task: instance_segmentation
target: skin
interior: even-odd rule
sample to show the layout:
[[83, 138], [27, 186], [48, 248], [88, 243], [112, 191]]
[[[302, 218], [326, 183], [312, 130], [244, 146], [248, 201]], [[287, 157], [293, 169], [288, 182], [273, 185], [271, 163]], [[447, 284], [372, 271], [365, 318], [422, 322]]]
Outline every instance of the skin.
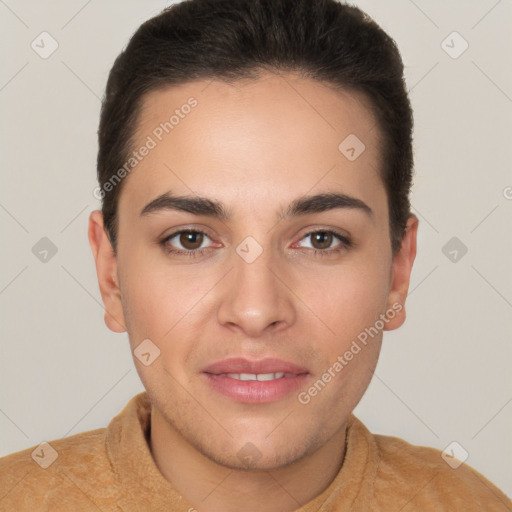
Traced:
[[[259, 404], [239, 403], [208, 387], [201, 370], [207, 365], [227, 357], [242, 356], [252, 359], [278, 358], [307, 367], [309, 374], [302, 390], [307, 390], [350, 346], [353, 340], [396, 303], [404, 305], [416, 249], [417, 217], [410, 215], [400, 251], [392, 257], [386, 192], [378, 170], [381, 160], [378, 129], [365, 97], [355, 92], [339, 92], [315, 81], [291, 74], [263, 76], [229, 85], [220, 81], [194, 82], [148, 93], [137, 129], [138, 148], [150, 133], [192, 95], [198, 100], [198, 106], [143, 159], [125, 180], [119, 202], [118, 253], [114, 255], [99, 210], [90, 215], [89, 238], [95, 259], [107, 326], [115, 332], [128, 332], [132, 352], [147, 337], [160, 349], [160, 356], [147, 367], [134, 357], [136, 367], [152, 403], [150, 448], [162, 475], [197, 509], [209, 512], [238, 511], [242, 499], [245, 511], [292, 511], [316, 497], [331, 483], [343, 463], [346, 421], [368, 387], [381, 347], [381, 331], [305, 406], [298, 401], [296, 392], [274, 402]], [[141, 209], [154, 198], [168, 191], [181, 195], [198, 195], [222, 202], [233, 216], [227, 221], [167, 209], [140, 217]], [[356, 197], [372, 208], [372, 216], [357, 208], [340, 208], [277, 221], [278, 212], [300, 196], [334, 191]], [[210, 248], [196, 258], [170, 254], [157, 242], [179, 229], [200, 229], [208, 233], [200, 246]], [[312, 251], [343, 247], [336, 237], [323, 243], [308, 233], [319, 228], [337, 230], [352, 240], [352, 245], [329, 255], [316, 255]], [[367, 147], [353, 163], [337, 149], [340, 142], [353, 132]], [[250, 265], [234, 249], [250, 234], [264, 250]], [[237, 454], [248, 443], [255, 445], [260, 457], [249, 467]], [[178, 235], [166, 244], [180, 251], [195, 246]], [[405, 321], [405, 308], [384, 326], [385, 331], [398, 328]]]

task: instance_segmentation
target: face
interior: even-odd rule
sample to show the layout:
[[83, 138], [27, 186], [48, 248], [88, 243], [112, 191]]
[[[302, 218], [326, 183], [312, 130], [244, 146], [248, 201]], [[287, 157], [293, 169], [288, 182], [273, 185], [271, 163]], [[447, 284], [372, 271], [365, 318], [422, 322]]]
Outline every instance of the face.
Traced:
[[[250, 455], [253, 467], [269, 469], [283, 466], [315, 452], [344, 427], [348, 417], [365, 392], [378, 359], [383, 329], [396, 329], [404, 320], [403, 306], [415, 249], [415, 224], [412, 218], [401, 252], [392, 259], [387, 198], [379, 172], [381, 164], [380, 135], [365, 98], [361, 94], [335, 91], [317, 82], [292, 76], [263, 75], [261, 79], [229, 85], [221, 82], [195, 82], [150, 93], [144, 101], [134, 147], [152, 146], [125, 180], [120, 198], [117, 259], [109, 249], [98, 211], [91, 216], [90, 238], [95, 254], [108, 327], [118, 332], [127, 329], [132, 350], [147, 355], [133, 360], [155, 409], [155, 418], [209, 459], [233, 468], [244, 468]], [[177, 108], [179, 121], [166, 131], [161, 127]], [[365, 145], [350, 144], [338, 147], [352, 133]], [[192, 108], [183, 107], [192, 96], [196, 103]]]

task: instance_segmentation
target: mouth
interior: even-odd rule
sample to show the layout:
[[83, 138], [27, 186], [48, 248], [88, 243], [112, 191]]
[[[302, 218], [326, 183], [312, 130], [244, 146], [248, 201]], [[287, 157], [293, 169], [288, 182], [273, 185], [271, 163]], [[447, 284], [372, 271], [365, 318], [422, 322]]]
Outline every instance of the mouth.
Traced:
[[237, 402], [254, 404], [274, 402], [283, 399], [302, 386], [309, 374], [308, 370], [293, 363], [276, 359], [266, 359], [258, 361], [253, 361], [242, 358], [233, 358], [215, 363], [203, 369], [201, 373], [205, 377], [210, 388], [216, 392]]
[[223, 373], [218, 375], [238, 380], [245, 381], [269, 381], [277, 379], [293, 377], [295, 374], [280, 372], [274, 373], [262, 373], [258, 374], [242, 373]]

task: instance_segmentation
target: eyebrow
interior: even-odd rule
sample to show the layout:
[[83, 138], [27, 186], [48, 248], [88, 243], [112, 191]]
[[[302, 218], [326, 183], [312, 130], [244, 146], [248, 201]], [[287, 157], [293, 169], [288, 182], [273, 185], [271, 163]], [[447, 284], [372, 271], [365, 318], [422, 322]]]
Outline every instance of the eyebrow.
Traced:
[[[145, 216], [152, 213], [168, 210], [179, 211], [215, 218], [224, 221], [229, 221], [232, 213], [220, 201], [198, 196], [176, 196], [169, 191], [151, 200], [142, 210], [139, 216]], [[300, 197], [295, 200], [284, 210], [278, 212], [278, 220], [315, 213], [323, 212], [335, 209], [358, 209], [373, 219], [373, 210], [360, 199], [340, 193], [331, 193], [333, 192]]]

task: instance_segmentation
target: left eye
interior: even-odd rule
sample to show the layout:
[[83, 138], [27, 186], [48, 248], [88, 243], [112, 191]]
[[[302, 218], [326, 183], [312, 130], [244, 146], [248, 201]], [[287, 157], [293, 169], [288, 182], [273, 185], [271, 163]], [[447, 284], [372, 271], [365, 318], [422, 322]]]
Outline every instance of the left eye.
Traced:
[[305, 246], [317, 250], [325, 251], [333, 249], [332, 244], [335, 239], [339, 240], [339, 244], [334, 248], [337, 248], [350, 245], [349, 240], [341, 235], [337, 234], [336, 232], [330, 231], [324, 230], [326, 231], [317, 231], [309, 233], [302, 238], [302, 241], [310, 237], [311, 241], [309, 246]]

